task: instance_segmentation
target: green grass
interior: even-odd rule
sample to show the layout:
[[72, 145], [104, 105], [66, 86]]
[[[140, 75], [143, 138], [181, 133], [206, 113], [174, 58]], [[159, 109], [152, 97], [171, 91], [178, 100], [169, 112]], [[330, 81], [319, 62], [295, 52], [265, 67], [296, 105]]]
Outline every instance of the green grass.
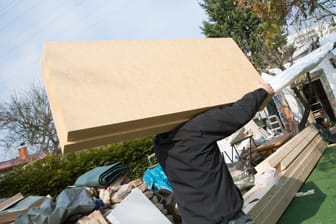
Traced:
[[294, 198], [287, 209], [279, 220], [278, 224], [327, 224], [336, 224], [336, 147], [332, 147], [325, 150], [325, 151], [318, 163], [308, 178], [299, 191], [305, 192], [311, 189], [315, 189], [315, 194]]

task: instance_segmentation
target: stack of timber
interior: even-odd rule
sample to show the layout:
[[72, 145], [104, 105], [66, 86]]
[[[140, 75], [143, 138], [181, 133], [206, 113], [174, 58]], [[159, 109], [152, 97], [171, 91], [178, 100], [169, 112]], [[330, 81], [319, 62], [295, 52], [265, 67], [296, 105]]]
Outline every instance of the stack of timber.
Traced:
[[57, 42], [45, 44], [42, 59], [42, 69], [46, 88], [58, 135], [63, 152], [84, 149], [113, 142], [147, 136], [167, 131], [175, 127], [197, 114], [210, 108], [231, 103], [241, 98], [244, 94], [257, 88], [261, 77], [234, 41], [230, 38], [210, 38], [208, 39], [149, 40], [105, 41], [81, 42]]
[[243, 196], [245, 201], [243, 210], [258, 224], [269, 224], [276, 223], [283, 213], [299, 189], [316, 165], [328, 143], [321, 137], [318, 130], [311, 124], [281, 147], [256, 167], [257, 175], [261, 176], [269, 170], [276, 170], [278, 179], [275, 181], [267, 181], [263, 184], [256, 185]]

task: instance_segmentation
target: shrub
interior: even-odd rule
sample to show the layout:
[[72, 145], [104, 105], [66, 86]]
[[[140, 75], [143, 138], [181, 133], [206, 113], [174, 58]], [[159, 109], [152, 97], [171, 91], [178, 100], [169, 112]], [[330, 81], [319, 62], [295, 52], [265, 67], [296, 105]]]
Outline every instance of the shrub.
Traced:
[[84, 173], [98, 166], [109, 165], [120, 160], [130, 168], [129, 179], [141, 178], [145, 170], [149, 165], [147, 159], [147, 155], [153, 153], [153, 142], [151, 137], [146, 138], [141, 138], [130, 141], [121, 142], [101, 147], [98, 147], [83, 151], [63, 155], [55, 154], [49, 154], [46, 158], [23, 165], [17, 166], [1, 179], [0, 197], [8, 197], [20, 192], [25, 195], [46, 195], [57, 196], [62, 190], [68, 186], [73, 185], [77, 178]]

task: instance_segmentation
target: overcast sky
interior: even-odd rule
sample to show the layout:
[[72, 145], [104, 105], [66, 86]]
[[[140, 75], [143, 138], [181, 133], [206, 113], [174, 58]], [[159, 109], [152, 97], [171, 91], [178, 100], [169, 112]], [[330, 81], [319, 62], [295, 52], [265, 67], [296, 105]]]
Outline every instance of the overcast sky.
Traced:
[[[34, 81], [42, 81], [42, 77], [40, 61], [43, 42], [49, 41], [108, 40], [147, 39], [203, 38], [200, 27], [206, 18], [204, 10], [199, 5], [198, 0], [134, 0], [130, 1], [124, 0], [0, 0], [0, 91], [1, 101], [8, 100], [10, 95], [17, 91], [21, 91], [31, 86]], [[0, 161], [14, 156], [0, 149]]]

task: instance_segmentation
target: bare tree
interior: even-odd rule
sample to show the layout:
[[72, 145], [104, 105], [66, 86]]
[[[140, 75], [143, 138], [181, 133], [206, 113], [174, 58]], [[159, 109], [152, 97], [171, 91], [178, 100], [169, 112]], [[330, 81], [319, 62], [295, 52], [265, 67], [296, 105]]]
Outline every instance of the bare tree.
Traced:
[[22, 142], [24, 142], [39, 151], [50, 152], [56, 152], [59, 146], [59, 142], [53, 120], [51, 111], [45, 89], [39, 84], [35, 84], [27, 91], [20, 94], [13, 94], [8, 102], [0, 102], [0, 129], [2, 133], [0, 137], [0, 146], [10, 148], [17, 145]]
[[301, 25], [311, 26], [311, 22], [331, 22], [336, 15], [336, 2], [333, 0], [295, 0], [297, 1], [291, 0], [286, 0], [285, 3], [287, 8], [286, 12], [287, 14], [287, 18], [289, 25], [295, 25], [299, 30]]

